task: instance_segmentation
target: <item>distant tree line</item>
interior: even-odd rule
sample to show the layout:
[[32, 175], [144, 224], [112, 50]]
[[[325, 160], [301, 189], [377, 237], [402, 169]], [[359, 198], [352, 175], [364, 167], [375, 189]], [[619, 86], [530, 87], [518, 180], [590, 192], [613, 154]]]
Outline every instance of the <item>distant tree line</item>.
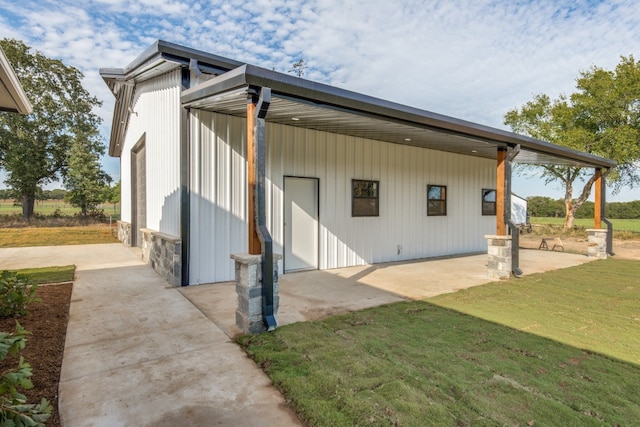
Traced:
[[[67, 203], [74, 204], [72, 199], [73, 192], [68, 190], [57, 188], [59, 189], [45, 190], [38, 189], [36, 193], [36, 200], [65, 200]], [[115, 204], [119, 203], [120, 199], [120, 180], [113, 187], [105, 186], [97, 193], [96, 200], [96, 204], [106, 203]], [[17, 201], [19, 196], [14, 189], [0, 189], [0, 200], [9, 200], [13, 199]]]
[[[69, 191], [62, 189], [54, 189], [52, 190], [42, 190], [37, 192], [36, 197], [37, 200], [63, 200]], [[4, 200], [15, 199], [19, 197], [16, 192], [10, 189], [0, 189], [0, 199]]]
[[[552, 199], [548, 197], [535, 196], [528, 198], [528, 212], [531, 217], [565, 217], [565, 203], [564, 199]], [[628, 202], [612, 202], [606, 204], [606, 217], [613, 219], [640, 219], [640, 200]], [[576, 211], [575, 218], [593, 218], [594, 214], [594, 202], [587, 201]]]

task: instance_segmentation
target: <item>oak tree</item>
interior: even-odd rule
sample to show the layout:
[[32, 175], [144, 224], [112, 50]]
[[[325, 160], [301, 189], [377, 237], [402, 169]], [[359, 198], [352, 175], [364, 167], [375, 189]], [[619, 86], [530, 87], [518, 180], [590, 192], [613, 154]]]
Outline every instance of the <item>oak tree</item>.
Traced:
[[[615, 192], [624, 187], [637, 185], [640, 178], [638, 167], [640, 156], [640, 62], [636, 62], [632, 56], [622, 58], [613, 71], [594, 66], [589, 70], [581, 73], [576, 82], [576, 91], [568, 97], [563, 94], [553, 101], [548, 95], [540, 94], [520, 108], [513, 109], [506, 114], [504, 122], [516, 132], [559, 145], [579, 150], [616, 161], [618, 165], [607, 178]], [[587, 169], [568, 166], [541, 165], [542, 175], [547, 182], [560, 182], [564, 189], [565, 217], [564, 228], [571, 228], [577, 211], [589, 197], [595, 178], [595, 171]], [[584, 181], [583, 186], [577, 198], [573, 198], [575, 181]]]
[[33, 113], [28, 115], [8, 114], [0, 115], [0, 167], [6, 171], [6, 183], [22, 202], [23, 219], [28, 220], [32, 218], [35, 199], [38, 192], [43, 185], [63, 178], [67, 172], [68, 160], [68, 151], [74, 142], [80, 138], [92, 138], [96, 141], [101, 120], [92, 110], [101, 105], [100, 101], [89, 93], [82, 85], [83, 74], [75, 67], [65, 65], [62, 61], [47, 57], [38, 51], [34, 51], [21, 41], [13, 39], [1, 39], [0, 44], [16, 73], [33, 107]]

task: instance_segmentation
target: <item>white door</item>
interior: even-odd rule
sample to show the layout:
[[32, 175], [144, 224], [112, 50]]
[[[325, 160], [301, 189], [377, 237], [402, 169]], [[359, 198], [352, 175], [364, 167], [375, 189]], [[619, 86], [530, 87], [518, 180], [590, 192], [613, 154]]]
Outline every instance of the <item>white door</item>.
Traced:
[[307, 178], [285, 177], [284, 182], [285, 203], [284, 226], [285, 235], [284, 250], [284, 273], [293, 271], [314, 269], [318, 269], [318, 178]]

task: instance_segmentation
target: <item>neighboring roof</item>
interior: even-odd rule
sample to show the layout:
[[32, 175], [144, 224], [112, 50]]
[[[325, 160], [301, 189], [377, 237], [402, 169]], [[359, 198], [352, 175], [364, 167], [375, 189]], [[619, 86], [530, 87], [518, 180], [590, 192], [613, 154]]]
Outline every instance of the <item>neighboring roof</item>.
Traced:
[[23, 114], [30, 114], [32, 111], [32, 107], [12, 67], [1, 48], [0, 49], [0, 111], [5, 111]]
[[[211, 73], [218, 76], [182, 92], [183, 106], [245, 117], [247, 94], [256, 88], [269, 87], [273, 93], [266, 120], [270, 122], [378, 140], [491, 159], [496, 159], [498, 147], [521, 147], [515, 162], [535, 164], [555, 164], [585, 167], [612, 168], [616, 163], [607, 159], [502, 130], [399, 104], [297, 77], [234, 61], [164, 42], [158, 41], [123, 70], [100, 70], [103, 77], [116, 96], [116, 105], [109, 154], [118, 156], [126, 127], [134, 82], [179, 66], [186, 67], [195, 54], [199, 63], [211, 64]], [[119, 98], [121, 91], [126, 95]]]

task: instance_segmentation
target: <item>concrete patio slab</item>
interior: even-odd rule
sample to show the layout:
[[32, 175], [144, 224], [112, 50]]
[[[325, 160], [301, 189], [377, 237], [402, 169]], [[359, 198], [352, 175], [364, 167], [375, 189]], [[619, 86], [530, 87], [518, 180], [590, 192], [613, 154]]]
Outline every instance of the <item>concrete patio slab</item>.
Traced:
[[[376, 264], [330, 270], [301, 272], [281, 275], [279, 279], [280, 301], [278, 320], [280, 326], [296, 322], [320, 319], [329, 316], [394, 302], [427, 298], [491, 282], [487, 270], [487, 254], [437, 258], [402, 262]], [[235, 309], [236, 293], [234, 283], [218, 283], [186, 287], [179, 290], [231, 338], [241, 332], [235, 325]], [[582, 255], [558, 252], [531, 250], [520, 250], [520, 265], [526, 275], [577, 265], [595, 260]]]

